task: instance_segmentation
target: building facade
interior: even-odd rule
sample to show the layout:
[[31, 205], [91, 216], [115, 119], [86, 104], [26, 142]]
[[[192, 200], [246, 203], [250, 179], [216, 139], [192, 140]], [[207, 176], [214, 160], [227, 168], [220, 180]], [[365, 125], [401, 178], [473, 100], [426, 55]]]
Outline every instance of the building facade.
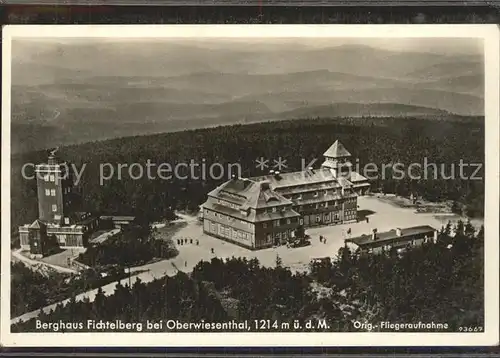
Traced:
[[437, 230], [430, 226], [416, 226], [403, 229], [399, 228], [385, 232], [379, 233], [374, 229], [371, 234], [345, 239], [346, 244], [353, 244], [359, 248], [363, 253], [376, 254], [395, 249], [399, 252], [409, 247], [419, 246], [426, 242], [436, 242], [438, 234]]
[[220, 186], [208, 194], [207, 201], [202, 205], [203, 221], [203, 229], [205, 233], [250, 249], [256, 249], [268, 247], [285, 242], [294, 237], [295, 230], [299, 227], [300, 215], [294, 211], [292, 202], [271, 189], [269, 182], [257, 182], [249, 179], [235, 178]]
[[368, 180], [359, 174], [352, 171], [351, 154], [337, 141], [324, 153], [325, 161], [319, 169], [310, 168], [306, 171], [286, 173], [272, 172], [268, 175], [251, 178], [235, 178], [225, 183], [209, 193], [207, 201], [202, 205], [200, 218], [203, 222], [204, 233], [230, 241], [251, 249], [258, 249], [280, 244], [294, 239], [295, 231], [299, 226], [308, 227], [322, 225], [340, 224], [357, 220], [357, 196], [366, 194], [369, 189]]

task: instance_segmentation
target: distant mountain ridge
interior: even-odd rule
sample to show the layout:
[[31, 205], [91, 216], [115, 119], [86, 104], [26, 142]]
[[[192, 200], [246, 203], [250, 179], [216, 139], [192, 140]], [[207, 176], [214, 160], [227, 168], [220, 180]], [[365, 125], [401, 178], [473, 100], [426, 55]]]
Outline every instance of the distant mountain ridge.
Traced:
[[306, 108], [301, 108], [282, 113], [282, 117], [287, 119], [304, 118], [310, 118], [349, 117], [425, 117], [432, 116], [453, 117], [452, 113], [442, 110], [418, 106], [393, 103], [368, 103], [364, 104], [356, 103], [335, 103], [337, 104], [319, 106]]
[[251, 48], [243, 42], [227, 47], [218, 42], [196, 43], [114, 42], [90, 43], [76, 42], [47, 46], [40, 43], [31, 44], [13, 43], [14, 59], [12, 63], [12, 115], [13, 141], [18, 140], [17, 149], [50, 146], [62, 141], [66, 144], [91, 140], [231, 124], [296, 118], [384, 116], [405, 117], [435, 116], [440, 118], [484, 115], [484, 63], [481, 56], [473, 55], [450, 56], [425, 52], [399, 52], [358, 45], [315, 47], [282, 42], [257, 44]]

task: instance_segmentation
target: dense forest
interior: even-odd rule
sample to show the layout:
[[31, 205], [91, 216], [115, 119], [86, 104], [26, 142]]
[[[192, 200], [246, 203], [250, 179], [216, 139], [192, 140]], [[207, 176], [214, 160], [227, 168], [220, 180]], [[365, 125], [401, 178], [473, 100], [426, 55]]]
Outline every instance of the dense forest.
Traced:
[[177, 256], [178, 252], [175, 246], [171, 240], [164, 241], [155, 238], [152, 234], [150, 225], [146, 222], [139, 224], [130, 226], [123, 228], [121, 232], [102, 243], [96, 246], [91, 246], [83, 253], [79, 255], [77, 260], [91, 267], [108, 265], [131, 266], [137, 266], [142, 265], [156, 258], [168, 259]]
[[[205, 163], [207, 169], [214, 163], [220, 163], [225, 168], [238, 163], [244, 176], [260, 175], [266, 173], [256, 168], [255, 160], [261, 156], [270, 160], [284, 158], [288, 167], [281, 171], [302, 170], [302, 164], [317, 158], [316, 167], [322, 163], [322, 153], [338, 138], [358, 161], [361, 167], [369, 163], [376, 165], [402, 163], [406, 167], [413, 163], [419, 163], [423, 166], [425, 162], [445, 165], [445, 175], [451, 175], [450, 165], [457, 166], [461, 160], [465, 163], [484, 163], [484, 118], [464, 118], [458, 121], [408, 118], [348, 118], [292, 120], [244, 125], [238, 125], [146, 136], [128, 137], [61, 148], [59, 155], [80, 169], [85, 165], [81, 181], [85, 209], [101, 213], [143, 215], [151, 221], [172, 217], [175, 209], [195, 210], [205, 199], [208, 192], [235, 173], [226, 172], [221, 179], [200, 178], [200, 171], [182, 178], [161, 179], [154, 170], [161, 164], [166, 162], [173, 167], [179, 163]], [[476, 174], [481, 180], [446, 179], [430, 171], [422, 179], [393, 178], [390, 171], [372, 180], [372, 190], [407, 195], [411, 193], [432, 201], [452, 200], [456, 209], [471, 217], [483, 215], [484, 191], [484, 169]], [[21, 224], [33, 221], [37, 215], [35, 180], [22, 179], [21, 168], [24, 163], [38, 163], [46, 161], [47, 153], [43, 151], [12, 156], [12, 230]], [[145, 168], [148, 160], [157, 166], [153, 168], [154, 180], [145, 175], [139, 179], [130, 177], [126, 167], [118, 178], [117, 165], [139, 163]], [[111, 179], [100, 182], [100, 164], [112, 164], [116, 172]], [[412, 175], [422, 174], [422, 167], [413, 170]], [[475, 169], [468, 167], [464, 172], [470, 176]]]
[[[20, 262], [11, 263], [11, 315], [14, 317], [37, 309], [65, 299], [73, 294], [77, 294], [113, 282], [126, 276], [124, 270], [117, 267], [85, 270], [78, 275], [72, 275], [55, 272], [51, 272], [46, 274], [32, 270]], [[101, 275], [105, 271], [105, 276]]]
[[[215, 258], [210, 262], [200, 262], [191, 274], [180, 273], [173, 277], [166, 277], [147, 284], [138, 281], [131, 287], [118, 285], [114, 294], [106, 296], [100, 291], [93, 302], [72, 300], [65, 306], [59, 305], [53, 312], [39, 316], [42, 322], [85, 322], [89, 319], [109, 321], [140, 322], [176, 319], [182, 322], [244, 320], [251, 322], [260, 319], [283, 322], [301, 321], [301, 328], [289, 326], [297, 331], [308, 330], [304, 323], [325, 320], [330, 328], [316, 326], [314, 330], [355, 331], [352, 321], [374, 322], [373, 330], [383, 330], [374, 324], [385, 320], [396, 323], [419, 322], [434, 322], [447, 323], [447, 331], [484, 327], [484, 233], [482, 227], [477, 233], [470, 224], [459, 223], [453, 228], [449, 225], [442, 229], [436, 243], [430, 242], [398, 254], [392, 251], [376, 255], [364, 255], [342, 247], [334, 259], [311, 264], [311, 273], [293, 274], [276, 257], [276, 268], [263, 268], [256, 259], [233, 258], [226, 260]], [[33, 331], [36, 323], [32, 320], [11, 326], [13, 331]], [[62, 331], [79, 331], [87, 329], [66, 329]]]

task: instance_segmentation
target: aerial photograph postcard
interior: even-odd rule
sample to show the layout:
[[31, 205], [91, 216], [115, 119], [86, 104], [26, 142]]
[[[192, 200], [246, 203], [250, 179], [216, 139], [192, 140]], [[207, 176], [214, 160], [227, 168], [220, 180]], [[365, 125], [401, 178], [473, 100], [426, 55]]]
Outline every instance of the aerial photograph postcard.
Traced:
[[499, 201], [499, 30], [493, 25], [255, 26], [59, 26], [8, 26], [3, 33], [2, 168], [2, 217], [1, 344], [7, 346], [263, 346], [498, 345]]

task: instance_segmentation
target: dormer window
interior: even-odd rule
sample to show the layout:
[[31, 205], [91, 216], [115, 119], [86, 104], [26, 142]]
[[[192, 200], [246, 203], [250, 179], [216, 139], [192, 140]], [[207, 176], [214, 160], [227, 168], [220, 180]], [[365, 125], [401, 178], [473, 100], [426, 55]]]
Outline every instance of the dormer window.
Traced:
[[318, 196], [318, 192], [314, 192], [314, 197], [317, 197]]
[[277, 208], [275, 207], [274, 208], [273, 206], [272, 211], [274, 214], [277, 210]]

